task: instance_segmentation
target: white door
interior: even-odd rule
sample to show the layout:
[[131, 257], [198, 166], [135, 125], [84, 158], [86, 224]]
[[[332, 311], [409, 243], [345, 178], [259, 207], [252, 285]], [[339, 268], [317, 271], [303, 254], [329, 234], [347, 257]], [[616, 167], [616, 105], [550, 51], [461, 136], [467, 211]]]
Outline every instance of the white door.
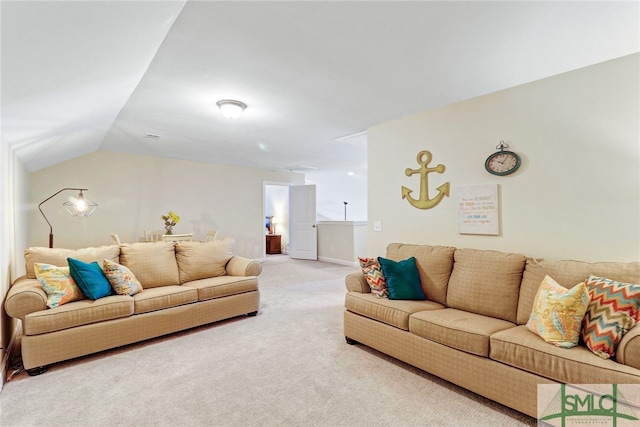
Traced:
[[291, 186], [289, 190], [289, 202], [290, 210], [289, 214], [290, 230], [290, 258], [301, 259], [317, 260], [317, 238], [316, 215], [316, 189], [315, 185], [304, 185], [302, 186]]

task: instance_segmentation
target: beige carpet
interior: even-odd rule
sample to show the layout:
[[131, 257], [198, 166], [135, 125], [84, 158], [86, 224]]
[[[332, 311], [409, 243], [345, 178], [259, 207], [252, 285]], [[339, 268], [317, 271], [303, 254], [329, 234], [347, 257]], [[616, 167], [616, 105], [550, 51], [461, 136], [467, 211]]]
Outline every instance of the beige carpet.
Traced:
[[345, 343], [342, 328], [344, 277], [356, 269], [328, 263], [290, 260], [286, 255], [268, 257], [260, 277], [261, 305], [259, 316], [239, 318], [55, 365], [44, 375], [30, 377], [23, 373], [13, 377], [0, 392], [0, 426], [382, 426], [504, 426], [535, 425], [535, 420], [478, 396], [361, 345], [351, 346]]

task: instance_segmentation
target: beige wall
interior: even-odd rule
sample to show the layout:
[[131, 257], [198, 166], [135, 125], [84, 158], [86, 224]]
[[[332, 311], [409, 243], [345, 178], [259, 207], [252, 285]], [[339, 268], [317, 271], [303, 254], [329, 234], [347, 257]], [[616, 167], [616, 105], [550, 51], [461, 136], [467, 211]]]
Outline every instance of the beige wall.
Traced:
[[75, 192], [62, 193], [42, 206], [53, 227], [55, 247], [75, 248], [113, 243], [109, 233], [117, 233], [123, 242], [139, 241], [146, 229], [160, 229], [164, 227], [160, 216], [172, 210], [182, 218], [173, 233], [194, 233], [194, 238], [203, 239], [207, 229], [219, 230], [217, 238], [232, 237], [236, 239], [236, 254], [252, 258], [262, 258], [264, 251], [263, 181], [289, 182], [304, 185], [304, 175], [292, 173], [171, 159], [103, 151], [98, 151], [31, 173], [30, 197], [31, 205], [29, 244], [33, 246], [48, 246], [49, 228], [36, 207], [39, 202], [64, 187], [89, 188], [84, 196], [100, 205], [93, 215], [83, 218], [69, 216], [61, 205], [68, 196], [76, 196]]
[[[580, 259], [585, 261], [608, 260], [632, 261], [640, 259], [640, 164], [639, 99], [640, 53], [627, 57], [545, 79], [370, 128], [368, 136], [369, 199], [368, 204], [368, 255], [384, 255], [386, 244], [393, 242], [446, 245], [524, 253], [536, 257]], [[460, 235], [457, 229], [457, 187], [499, 183], [501, 204], [501, 231], [499, 236]], [[414, 189], [414, 198], [419, 192], [418, 178], [405, 176], [405, 169], [418, 167], [416, 156], [423, 149], [433, 153], [431, 167], [444, 163], [446, 172], [428, 174], [431, 198], [436, 194], [436, 187], [448, 181], [451, 185], [451, 195], [431, 210], [418, 210], [401, 198], [401, 185]], [[496, 178], [484, 171], [484, 162], [501, 140], [507, 140], [522, 157], [523, 165], [514, 175]], [[383, 232], [373, 232], [374, 221], [383, 221]]]

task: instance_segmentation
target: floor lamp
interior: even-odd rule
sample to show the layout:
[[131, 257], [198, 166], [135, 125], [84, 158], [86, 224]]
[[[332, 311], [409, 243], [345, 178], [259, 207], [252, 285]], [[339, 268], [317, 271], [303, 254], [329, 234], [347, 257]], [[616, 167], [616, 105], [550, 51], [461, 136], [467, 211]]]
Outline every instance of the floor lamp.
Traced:
[[84, 198], [83, 191], [89, 191], [85, 188], [63, 188], [41, 202], [38, 206], [38, 208], [50, 228], [49, 239], [49, 248], [53, 248], [53, 233], [51, 224], [45, 215], [41, 208], [43, 204], [62, 192], [65, 191], [79, 191], [77, 198], [73, 198], [62, 204], [71, 216], [89, 216], [94, 212], [98, 205], [90, 200]]

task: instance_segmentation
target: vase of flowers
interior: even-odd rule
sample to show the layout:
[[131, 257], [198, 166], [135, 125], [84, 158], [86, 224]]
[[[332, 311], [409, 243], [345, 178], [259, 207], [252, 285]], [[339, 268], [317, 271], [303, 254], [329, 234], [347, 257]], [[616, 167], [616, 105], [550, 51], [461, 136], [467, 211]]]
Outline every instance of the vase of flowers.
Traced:
[[180, 217], [173, 212], [174, 211], [169, 211], [167, 215], [162, 215], [161, 218], [164, 222], [164, 227], [166, 236], [167, 235], [172, 235], [173, 233], [173, 227], [180, 221]]

